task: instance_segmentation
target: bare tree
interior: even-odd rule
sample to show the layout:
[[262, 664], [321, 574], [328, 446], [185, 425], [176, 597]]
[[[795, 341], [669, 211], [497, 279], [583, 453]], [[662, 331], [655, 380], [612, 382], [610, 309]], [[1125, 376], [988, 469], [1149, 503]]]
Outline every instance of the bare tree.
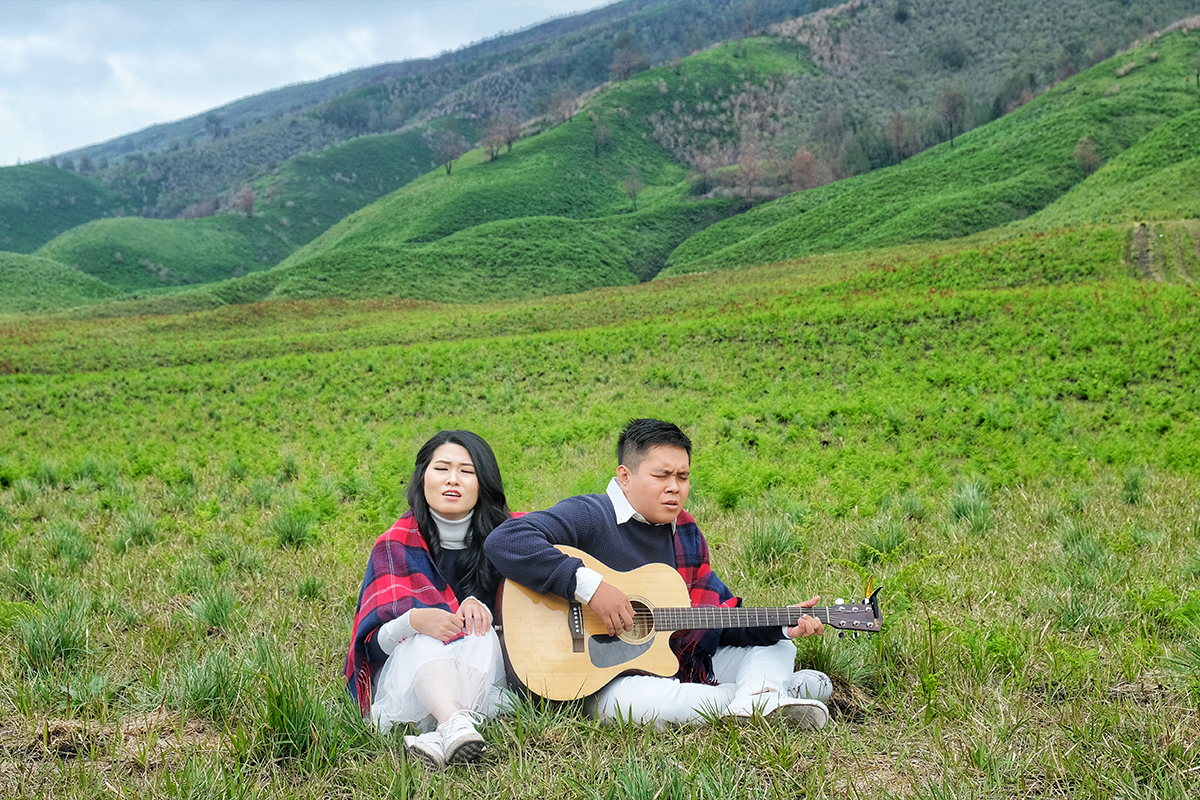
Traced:
[[249, 186], [243, 186], [234, 199], [234, 206], [248, 217], [253, 216], [256, 200], [256, 195], [253, 189]]
[[832, 182], [833, 178], [832, 170], [820, 160], [808, 149], [801, 149], [796, 152], [789, 165], [789, 176], [792, 189], [798, 191], [814, 188]]
[[595, 111], [588, 111], [589, 118], [593, 124], [594, 144], [594, 156], [598, 157], [601, 151], [606, 148], [611, 139], [611, 132], [607, 120], [598, 116]]
[[622, 185], [625, 192], [633, 204], [633, 211], [637, 212], [637, 206], [636, 201], [638, 194], [640, 194], [644, 188], [640, 180], [639, 174], [636, 166], [631, 166], [627, 177], [623, 180]]
[[1096, 141], [1086, 136], [1079, 139], [1074, 152], [1074, 156], [1083, 169], [1085, 176], [1089, 176], [1095, 172], [1101, 164], [1101, 158], [1098, 152]]
[[575, 112], [578, 99], [578, 93], [570, 87], [564, 86], [557, 90], [552, 96], [551, 105], [555, 121], [561, 124], [571, 119]]
[[617, 80], [624, 80], [647, 66], [647, 59], [638, 44], [636, 39], [631, 32], [626, 31], [617, 35], [613, 41], [614, 57], [611, 67], [612, 77]]
[[511, 153], [513, 143], [520, 137], [520, 121], [516, 111], [511, 108], [507, 108], [501, 111], [497, 119], [498, 131], [506, 146], [506, 151]]
[[965, 100], [962, 93], [952, 87], [945, 87], [939, 97], [939, 110], [942, 121], [949, 127], [951, 147], [953, 147], [956, 126], [960, 128], [965, 107]]
[[447, 175], [451, 174], [453, 161], [467, 151], [469, 145], [463, 136], [459, 133], [454, 121], [450, 118], [439, 130], [427, 129], [422, 137], [425, 142], [432, 152], [435, 162], [444, 166]]
[[738, 168], [735, 178], [740, 193], [747, 198], [752, 198], [755, 188], [762, 178], [762, 169], [756, 146], [752, 140], [743, 144], [738, 161]]
[[488, 161], [494, 161], [503, 147], [504, 142], [502, 134], [499, 132], [495, 118], [486, 129], [480, 142], [488, 156]]

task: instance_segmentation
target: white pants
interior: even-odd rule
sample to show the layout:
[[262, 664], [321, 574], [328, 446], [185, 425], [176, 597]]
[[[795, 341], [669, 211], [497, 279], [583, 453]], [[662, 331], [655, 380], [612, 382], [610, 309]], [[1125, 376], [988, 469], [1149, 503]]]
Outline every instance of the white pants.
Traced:
[[764, 692], [784, 693], [792, 676], [796, 650], [792, 640], [784, 639], [772, 645], [755, 647], [720, 647], [713, 658], [714, 675], [720, 685], [683, 683], [675, 679], [652, 676], [628, 676], [615, 679], [592, 698], [595, 716], [602, 719], [632, 719], [639, 722], [655, 721], [659, 726], [669, 723], [698, 723], [723, 714], [735, 697], [744, 697]]
[[402, 641], [388, 658], [377, 678], [371, 716], [381, 732], [386, 733], [396, 724], [413, 722], [423, 731], [433, 730], [437, 723], [421, 698], [434, 688], [463, 707], [488, 716], [495, 715], [505, 702], [506, 684], [499, 640], [494, 629], [481, 636], [467, 635], [446, 644], [431, 637], [418, 633]]

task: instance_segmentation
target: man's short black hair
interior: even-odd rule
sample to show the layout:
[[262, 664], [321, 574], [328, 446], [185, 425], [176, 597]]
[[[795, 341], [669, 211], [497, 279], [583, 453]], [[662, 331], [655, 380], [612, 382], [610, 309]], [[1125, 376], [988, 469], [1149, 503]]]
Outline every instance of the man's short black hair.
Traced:
[[636, 471], [649, 449], [655, 446], [670, 446], [682, 448], [687, 452], [690, 461], [692, 443], [679, 427], [672, 423], [654, 419], [632, 419], [626, 426], [618, 437], [617, 446], [618, 465], [625, 465], [630, 471]]

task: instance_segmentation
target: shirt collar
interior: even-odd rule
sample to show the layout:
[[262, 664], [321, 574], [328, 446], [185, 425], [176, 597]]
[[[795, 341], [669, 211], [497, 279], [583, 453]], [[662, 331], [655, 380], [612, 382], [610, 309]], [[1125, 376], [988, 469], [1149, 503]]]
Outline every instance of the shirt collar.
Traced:
[[[613, 477], [607, 486], [606, 493], [613, 505], [617, 524], [623, 524], [631, 519], [647, 524], [654, 524], [648, 522], [629, 502], [623, 491], [617, 478]], [[675, 530], [675, 521], [672, 521], [671, 526], [672, 534]]]

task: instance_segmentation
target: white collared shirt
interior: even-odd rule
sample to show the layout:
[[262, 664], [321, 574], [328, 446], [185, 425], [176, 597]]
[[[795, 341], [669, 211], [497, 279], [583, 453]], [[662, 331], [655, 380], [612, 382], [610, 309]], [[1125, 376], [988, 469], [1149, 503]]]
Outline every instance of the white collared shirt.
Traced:
[[[613, 476], [606, 489], [606, 494], [613, 506], [616, 524], [620, 525], [632, 519], [651, 525], [629, 502], [623, 491], [617, 478]], [[576, 572], [576, 590], [575, 595], [576, 601], [587, 604], [602, 581], [602, 577], [598, 572], [582, 565]], [[671, 526], [672, 534], [676, 528], [673, 520]]]

